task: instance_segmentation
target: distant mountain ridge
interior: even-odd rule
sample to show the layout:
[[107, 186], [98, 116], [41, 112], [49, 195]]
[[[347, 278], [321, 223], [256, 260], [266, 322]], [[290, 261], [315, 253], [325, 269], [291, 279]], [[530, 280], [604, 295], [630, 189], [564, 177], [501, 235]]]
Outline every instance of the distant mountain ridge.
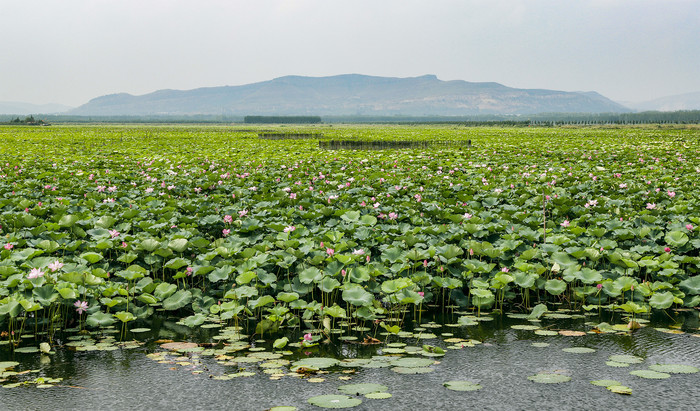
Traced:
[[251, 115], [436, 115], [446, 116], [484, 114], [529, 114], [549, 112], [629, 112], [627, 108], [595, 92], [569, 92], [539, 89], [516, 89], [492, 82], [442, 81], [433, 75], [405, 78], [382, 77], [353, 74], [323, 77], [286, 76], [267, 81], [238, 86], [207, 87], [190, 90], [160, 90], [146, 95], [136, 96], [124, 93], [101, 96], [67, 113], [73, 115], [194, 115], [198, 114]]
[[682, 94], [662, 97], [649, 101], [629, 105], [631, 108], [642, 111], [648, 111], [652, 110], [657, 111], [668, 111], [691, 110], [700, 110], [700, 92], [694, 92]]

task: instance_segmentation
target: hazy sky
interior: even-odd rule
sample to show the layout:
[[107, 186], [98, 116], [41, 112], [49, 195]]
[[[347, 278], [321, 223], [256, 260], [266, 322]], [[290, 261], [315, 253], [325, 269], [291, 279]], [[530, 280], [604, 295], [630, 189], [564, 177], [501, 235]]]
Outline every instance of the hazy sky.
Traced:
[[21, 101], [39, 104], [56, 103], [78, 106], [99, 95], [122, 92], [140, 95], [160, 89], [191, 89], [199, 87], [246, 84], [288, 75], [324, 76], [349, 73], [401, 77], [435, 74], [442, 80], [492, 81], [516, 88], [543, 88], [570, 91], [597, 91], [613, 100], [637, 102], [668, 95], [700, 91], [700, 0], [679, 0], [299, 0], [0, 0], [0, 101]]

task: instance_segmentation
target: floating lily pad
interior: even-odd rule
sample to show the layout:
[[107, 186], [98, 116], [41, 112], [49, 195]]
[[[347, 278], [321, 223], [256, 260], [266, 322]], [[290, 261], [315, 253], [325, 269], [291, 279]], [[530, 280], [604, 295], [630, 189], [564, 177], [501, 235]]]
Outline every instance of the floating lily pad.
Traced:
[[413, 367], [396, 367], [392, 368], [392, 372], [393, 371], [400, 374], [423, 374], [433, 372], [434, 370], [433, 368]]
[[601, 386], [605, 387], [619, 385], [621, 384], [617, 381], [613, 380], [595, 380], [590, 383], [597, 386]]
[[4, 370], [12, 368], [20, 364], [19, 362], [11, 361], [6, 361], [4, 362], [0, 362], [0, 371], [4, 371]]
[[426, 367], [433, 364], [435, 362], [429, 359], [423, 358], [400, 358], [391, 362], [391, 365], [397, 367], [406, 367], [411, 368]]
[[542, 348], [549, 347], [550, 345], [549, 343], [539, 342], [535, 342], [531, 344], [533, 347]]
[[311, 358], [307, 358], [297, 361], [292, 364], [292, 370], [294, 370], [301, 367], [313, 369], [323, 369], [332, 367], [336, 365], [341, 361], [333, 358], [321, 357], [313, 357]]
[[665, 379], [670, 377], [670, 374], [664, 372], [660, 372], [652, 370], [635, 370], [630, 372], [630, 374], [643, 378], [648, 379]]
[[149, 328], [136, 328], [129, 330], [133, 333], [141, 333], [151, 331], [151, 329]]
[[450, 381], [443, 383], [445, 387], [451, 390], [458, 391], [475, 391], [484, 388], [480, 384], [469, 381]]
[[611, 355], [609, 358], [610, 361], [626, 363], [631, 364], [636, 364], [641, 363], [645, 360], [641, 357], [630, 355]]
[[655, 364], [648, 367], [652, 370], [663, 373], [668, 373], [689, 374], [696, 373], [700, 370], [697, 368], [692, 366], [676, 364]]
[[583, 347], [568, 347], [570, 348], [565, 348], [561, 350], [568, 353], [582, 354], [585, 353], [591, 353], [596, 352], [596, 350], [591, 348]]
[[197, 348], [198, 344], [197, 343], [187, 342], [170, 342], [172, 343], [167, 343], [161, 344], [161, 348], [168, 350], [178, 351], [180, 350]]
[[339, 386], [337, 389], [346, 394], [353, 395], [363, 395], [373, 393], [387, 391], [388, 387], [384, 385], [372, 383], [361, 383], [357, 384], [350, 384]]
[[25, 347], [17, 348], [13, 351], [16, 353], [35, 353], [39, 352], [39, 348], [37, 347], [32, 347], [28, 346], [30, 347]]
[[297, 409], [297, 407], [291, 406], [277, 406], [269, 409], [269, 411], [296, 411]]
[[315, 405], [319, 407], [326, 408], [348, 408], [355, 407], [363, 402], [358, 398], [354, 398], [344, 395], [319, 395], [311, 398], [307, 400], [309, 404]]
[[377, 392], [373, 393], [365, 394], [365, 397], [369, 399], [387, 399], [392, 397], [392, 394], [385, 392]]
[[342, 367], [346, 367], [350, 368], [355, 367], [359, 367], [370, 363], [371, 361], [370, 359], [366, 359], [354, 358], [352, 359], [345, 359], [341, 361], [338, 365]]
[[586, 333], [582, 331], [565, 330], [561, 330], [560, 332], [559, 330], [559, 334], [565, 336], [582, 336], [586, 335]]
[[537, 335], [546, 336], [554, 336], [559, 334], [557, 331], [549, 330], [538, 329], [533, 332]]
[[540, 326], [534, 325], [520, 324], [518, 325], [512, 325], [511, 327], [512, 329], [521, 330], [525, 330], [532, 331], [536, 330], [540, 328]]
[[565, 375], [553, 373], [539, 373], [528, 377], [528, 379], [534, 382], [539, 383], [548, 383], [546, 384], [554, 383], [558, 383], [569, 382], [571, 379], [571, 377]]
[[632, 389], [626, 386], [620, 385], [613, 385], [605, 387], [610, 391], [617, 394], [627, 395], [631, 395], [632, 393]]

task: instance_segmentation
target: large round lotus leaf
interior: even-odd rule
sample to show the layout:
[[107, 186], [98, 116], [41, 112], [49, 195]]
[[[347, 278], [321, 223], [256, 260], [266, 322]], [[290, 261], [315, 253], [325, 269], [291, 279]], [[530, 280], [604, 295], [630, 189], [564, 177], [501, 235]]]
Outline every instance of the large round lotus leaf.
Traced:
[[686, 244], [689, 240], [688, 235], [681, 231], [672, 231], [665, 235], [665, 241], [669, 246], [676, 247], [681, 247]]
[[630, 374], [643, 378], [650, 379], [665, 379], [670, 377], [670, 374], [664, 372], [660, 372], [652, 370], [635, 370], [630, 372]]
[[391, 365], [397, 367], [410, 367], [408, 368], [417, 367], [426, 367], [433, 364], [434, 362], [433, 360], [424, 358], [401, 358], [391, 361]]
[[689, 374], [696, 373], [700, 370], [697, 368], [692, 366], [676, 364], [656, 364], [649, 366], [649, 369], [660, 372], [665, 373], [670, 373]]
[[360, 383], [356, 384], [351, 384], [339, 386], [337, 389], [346, 394], [353, 395], [361, 395], [373, 393], [387, 391], [388, 387], [384, 385], [372, 383]]
[[368, 292], [358, 285], [359, 286], [353, 286], [348, 288], [343, 291], [342, 296], [343, 300], [353, 305], [358, 306], [366, 306], [371, 305], [374, 298], [372, 294]]
[[538, 329], [534, 331], [535, 334], [545, 336], [552, 336], [560, 334], [557, 331], [549, 330]]
[[669, 291], [664, 292], [656, 293], [649, 299], [649, 305], [654, 308], [659, 309], [667, 309], [673, 304], [674, 300], [674, 295]]
[[184, 307], [191, 302], [192, 298], [192, 293], [188, 290], [179, 290], [169, 297], [163, 301], [163, 305], [162, 305], [165, 310], [176, 310]]
[[293, 370], [298, 368], [323, 369], [332, 367], [336, 365], [341, 361], [333, 358], [321, 357], [313, 357], [311, 358], [307, 358], [297, 361], [292, 364], [292, 368]]
[[696, 295], [700, 294], [700, 275], [697, 275], [682, 281], [678, 284], [680, 288], [684, 290], [686, 294], [692, 295]]
[[632, 393], [632, 389], [626, 386], [618, 385], [611, 385], [606, 387], [608, 390], [614, 393], [625, 395], [631, 395]]
[[371, 361], [368, 363], [360, 365], [361, 368], [384, 368], [389, 367], [391, 366], [389, 362], [385, 361]]
[[630, 355], [611, 355], [609, 358], [610, 361], [625, 363], [632, 364], [636, 364], [641, 363], [645, 360], [641, 357]]
[[458, 391], [475, 391], [484, 388], [480, 384], [468, 381], [449, 381], [442, 384], [446, 387], [451, 390]]
[[392, 397], [392, 394], [385, 392], [375, 392], [377, 393], [373, 393], [365, 394], [365, 397], [369, 399], [387, 399]]
[[545, 287], [546, 291], [553, 295], [558, 295], [563, 293], [566, 289], [567, 284], [563, 281], [558, 279], [551, 279], [545, 282]]
[[592, 383], [591, 384], [598, 386], [608, 387], [609, 386], [619, 385], [621, 384], [617, 381], [613, 380], [595, 380], [590, 382]]
[[584, 347], [571, 347], [562, 349], [565, 352], [579, 354], [588, 353], [592, 353], [596, 351], [595, 349]]
[[433, 372], [434, 370], [433, 368], [421, 367], [396, 367], [392, 368], [392, 372], [393, 371], [400, 374], [423, 374]]
[[585, 267], [580, 271], [576, 273], [576, 278], [580, 280], [583, 284], [593, 284], [602, 281], [602, 275], [596, 270]]
[[344, 395], [321, 395], [308, 399], [308, 403], [324, 408], [346, 408], [355, 407], [363, 402], [358, 398], [354, 398]]
[[561, 383], [570, 381], [571, 377], [559, 374], [551, 373], [539, 373], [528, 377], [528, 379], [534, 382], [539, 383]]
[[86, 324], [91, 327], [106, 327], [111, 325], [116, 322], [112, 314], [109, 314], [99, 311], [89, 315], [86, 319]]
[[277, 406], [269, 409], [269, 411], [296, 411], [297, 409], [297, 407], [291, 406]]

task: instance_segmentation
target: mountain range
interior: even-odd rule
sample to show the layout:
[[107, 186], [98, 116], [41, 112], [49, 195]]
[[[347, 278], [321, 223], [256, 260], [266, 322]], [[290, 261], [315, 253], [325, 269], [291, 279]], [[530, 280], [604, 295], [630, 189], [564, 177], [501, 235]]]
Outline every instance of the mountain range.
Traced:
[[629, 109], [595, 92], [569, 92], [538, 89], [516, 89], [492, 82], [443, 81], [432, 75], [406, 78], [380, 77], [354, 74], [323, 77], [286, 76], [267, 81], [244, 85], [201, 88], [190, 90], [160, 90], [146, 95], [136, 96], [124, 93], [108, 95], [96, 98], [66, 113], [72, 115], [116, 116], [121, 115], [182, 115], [215, 114], [240, 116], [249, 115], [433, 115], [450, 116], [488, 114], [527, 114], [549, 112], [627, 112]]

